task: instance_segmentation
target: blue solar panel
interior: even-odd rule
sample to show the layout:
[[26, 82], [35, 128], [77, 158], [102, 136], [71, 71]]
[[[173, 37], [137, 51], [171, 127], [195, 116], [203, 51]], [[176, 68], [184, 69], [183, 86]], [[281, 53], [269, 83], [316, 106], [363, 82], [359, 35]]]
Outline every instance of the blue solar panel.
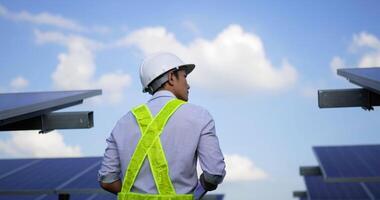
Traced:
[[66, 91], [44, 92], [17, 93], [10, 93], [0, 94], [0, 125], [2, 125], [10, 122], [12, 118], [18, 117], [29, 114], [33, 117], [39, 114], [35, 112], [50, 112], [55, 110], [60, 109], [80, 103], [83, 99], [101, 94], [101, 90], [85, 90], [81, 91]]
[[[34, 200], [39, 199], [40, 196], [41, 198], [41, 195], [0, 195], [0, 200]], [[55, 198], [55, 200], [57, 200], [58, 199], [56, 195]]]
[[29, 166], [33, 164], [38, 160], [36, 159], [8, 159], [4, 160], [0, 160], [0, 179], [13, 173], [15, 173], [20, 170]]
[[205, 195], [202, 199], [203, 200], [222, 200], [224, 199], [224, 195], [222, 194], [209, 194]]
[[369, 194], [375, 199], [380, 199], [380, 183], [378, 182], [369, 182], [367, 183], [363, 183], [364, 187], [368, 190]]
[[[97, 174], [100, 167], [100, 163], [97, 164], [92, 166], [92, 168], [89, 168], [85, 173], [81, 174], [80, 178], [78, 178], [67, 184], [57, 189], [64, 191], [67, 190], [86, 189], [101, 189], [98, 182], [96, 181], [97, 179]], [[102, 161], [100, 160], [102, 159], [98, 159], [98, 162]]]
[[345, 77], [351, 82], [358, 85], [371, 90], [375, 92], [380, 93], [380, 69], [379, 67], [375, 67], [373, 68], [360, 68], [342, 69], [338, 69], [338, 75]]
[[[0, 200], [58, 200], [58, 195], [56, 194], [52, 195], [0, 195]], [[108, 194], [71, 194], [70, 196], [70, 200], [117, 200], [117, 199], [116, 195], [110, 193]]]
[[331, 182], [350, 182], [354, 181], [358, 182], [373, 181], [380, 181], [380, 145], [356, 145], [354, 146], [346, 146], [324, 147], [315, 147], [313, 148], [317, 158], [320, 166], [322, 170], [323, 175], [326, 181]]
[[95, 194], [86, 199], [87, 200], [117, 200], [117, 196], [113, 194]]
[[52, 190], [66, 182], [67, 180], [81, 172], [89, 167], [95, 163], [99, 161], [99, 158], [67, 158], [63, 159], [44, 159], [39, 162], [24, 169], [10, 176], [5, 177], [2, 179], [0, 179], [0, 191], [25, 190]]
[[328, 183], [324, 182], [322, 176], [305, 176], [304, 178], [306, 186], [308, 192], [308, 196], [309, 200], [324, 199], [331, 199], [350, 200], [354, 200], [358, 199], [362, 200], [371, 199], [367, 193], [360, 183]]

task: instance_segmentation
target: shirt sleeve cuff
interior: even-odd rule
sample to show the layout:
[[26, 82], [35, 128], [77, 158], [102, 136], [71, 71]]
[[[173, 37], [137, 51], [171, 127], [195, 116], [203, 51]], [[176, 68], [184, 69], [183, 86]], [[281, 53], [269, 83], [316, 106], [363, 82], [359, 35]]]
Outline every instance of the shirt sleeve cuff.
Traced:
[[115, 173], [111, 173], [104, 175], [98, 174], [98, 180], [99, 182], [108, 183], [112, 183], [120, 179], [119, 175]]
[[204, 177], [206, 181], [215, 185], [217, 185], [221, 183], [223, 181], [224, 177], [223, 175], [216, 175], [210, 174], [204, 171], [204, 173], [203, 171]]

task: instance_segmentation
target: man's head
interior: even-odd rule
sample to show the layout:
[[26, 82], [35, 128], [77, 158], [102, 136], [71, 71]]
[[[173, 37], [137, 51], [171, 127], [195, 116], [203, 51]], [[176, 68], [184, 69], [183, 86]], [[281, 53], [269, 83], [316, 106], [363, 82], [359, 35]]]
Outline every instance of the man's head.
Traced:
[[178, 98], [187, 101], [188, 99], [188, 89], [190, 88], [187, 83], [186, 76], [194, 69], [195, 65], [193, 64], [186, 64], [181, 61], [178, 57], [172, 54], [168, 53], [157, 53], [152, 55], [145, 58], [140, 67], [140, 77], [143, 88], [143, 92], [148, 92], [153, 95], [157, 91], [163, 89], [171, 91]]
[[190, 87], [186, 80], [187, 75], [186, 71], [182, 69], [178, 69], [180, 70], [172, 70], [165, 74], [168, 78], [168, 81], [162, 85], [163, 86], [156, 91], [163, 89], [171, 91], [177, 98], [186, 101], [188, 101], [188, 96]]

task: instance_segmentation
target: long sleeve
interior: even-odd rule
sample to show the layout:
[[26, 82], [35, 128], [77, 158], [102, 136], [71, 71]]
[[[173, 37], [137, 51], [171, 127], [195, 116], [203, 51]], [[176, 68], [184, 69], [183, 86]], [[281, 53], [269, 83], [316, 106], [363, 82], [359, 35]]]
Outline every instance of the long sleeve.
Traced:
[[120, 175], [121, 171], [119, 155], [116, 143], [114, 137], [114, 132], [118, 129], [115, 127], [110, 135], [106, 140], [107, 144], [104, 155], [100, 170], [98, 172], [98, 181], [100, 181], [104, 183], [111, 183], [120, 179]]
[[200, 140], [198, 146], [198, 151], [197, 149], [200, 165], [203, 171], [204, 177], [207, 181], [216, 185], [222, 182], [226, 173], [225, 166], [224, 157], [220, 148], [218, 138], [216, 134], [215, 125], [214, 121], [211, 115], [207, 111], [205, 114], [205, 125], [201, 133]]

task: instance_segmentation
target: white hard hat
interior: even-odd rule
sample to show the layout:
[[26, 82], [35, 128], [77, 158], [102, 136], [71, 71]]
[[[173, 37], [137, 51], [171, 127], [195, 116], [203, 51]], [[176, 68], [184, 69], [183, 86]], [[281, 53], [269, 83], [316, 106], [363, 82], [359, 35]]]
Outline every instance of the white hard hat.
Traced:
[[148, 92], [152, 95], [163, 83], [167, 82], [167, 76], [163, 76], [167, 72], [173, 69], [184, 69], [187, 75], [194, 69], [195, 65], [193, 64], [186, 64], [174, 54], [161, 52], [162, 53], [153, 54], [145, 58], [140, 67], [140, 78], [143, 89], [143, 92]]

